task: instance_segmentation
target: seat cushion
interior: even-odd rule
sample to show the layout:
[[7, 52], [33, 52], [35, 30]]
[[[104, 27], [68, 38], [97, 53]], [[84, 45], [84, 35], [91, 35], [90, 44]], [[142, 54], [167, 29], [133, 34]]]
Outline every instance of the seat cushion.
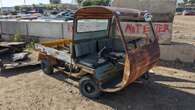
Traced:
[[106, 63], [106, 60], [101, 58], [99, 59], [98, 60], [98, 56], [94, 54], [93, 55], [89, 55], [84, 57], [85, 58], [80, 58], [79, 62], [78, 63], [86, 66], [91, 68], [95, 68], [94, 69]]
[[78, 57], [90, 54], [90, 49], [89, 51], [88, 43], [86, 42], [82, 43], [80, 43], [75, 45], [75, 50], [77, 58]]
[[97, 44], [95, 40], [91, 40], [93, 41], [80, 42], [82, 43], [75, 44], [75, 48], [76, 56], [77, 57], [85, 56], [90, 54], [97, 53]]

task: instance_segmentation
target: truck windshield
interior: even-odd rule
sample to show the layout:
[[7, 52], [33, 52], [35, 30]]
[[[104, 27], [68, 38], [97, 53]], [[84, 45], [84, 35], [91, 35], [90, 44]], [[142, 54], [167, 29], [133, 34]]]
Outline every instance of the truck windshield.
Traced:
[[103, 31], [108, 29], [108, 19], [84, 19], [82, 20], [78, 20], [77, 28], [77, 32], [79, 33], [86, 32], [90, 32], [99, 31]]

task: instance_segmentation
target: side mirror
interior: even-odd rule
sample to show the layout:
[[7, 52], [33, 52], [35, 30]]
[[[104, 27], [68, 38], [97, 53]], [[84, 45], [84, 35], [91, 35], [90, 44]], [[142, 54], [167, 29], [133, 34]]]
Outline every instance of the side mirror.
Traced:
[[149, 13], [145, 13], [144, 16], [145, 21], [148, 22], [152, 21], [152, 15]]

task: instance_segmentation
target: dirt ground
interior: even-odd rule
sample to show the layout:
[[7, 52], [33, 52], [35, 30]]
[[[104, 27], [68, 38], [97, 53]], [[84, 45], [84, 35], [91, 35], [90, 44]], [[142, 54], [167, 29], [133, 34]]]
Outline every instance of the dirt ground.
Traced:
[[[0, 73], [0, 110], [195, 110], [195, 69], [194, 65], [186, 64], [182, 64], [178, 62], [161, 62], [158, 66], [152, 69], [150, 75], [151, 77], [149, 81], [144, 81], [141, 83], [135, 83], [131, 85], [125, 89], [119, 92], [111, 94], [105, 94], [100, 98], [95, 100], [91, 100], [81, 96], [78, 89], [78, 82], [68, 79], [61, 73], [56, 73], [51, 76], [46, 75], [40, 70], [39, 66], [34, 67], [34, 66], [27, 67], [9, 70], [2, 73]], [[175, 20], [174, 27], [174, 40], [180, 40], [191, 41], [193, 34], [195, 37], [195, 17], [189, 17], [177, 16]], [[186, 35], [186, 38], [181, 36]]]
[[185, 42], [190, 43], [194, 43], [195, 45], [195, 16], [175, 16], [173, 28], [173, 41]]

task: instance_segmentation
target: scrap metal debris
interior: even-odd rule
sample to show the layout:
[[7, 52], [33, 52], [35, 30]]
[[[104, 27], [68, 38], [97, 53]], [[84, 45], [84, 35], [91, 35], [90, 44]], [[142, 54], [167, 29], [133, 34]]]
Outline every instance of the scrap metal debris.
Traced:
[[27, 59], [28, 55], [28, 53], [27, 52], [23, 52], [21, 53], [17, 53], [12, 55], [12, 59], [14, 62], [23, 60]]
[[1, 71], [1, 70], [20, 67], [24, 66], [33, 65], [39, 64], [38, 63], [38, 61], [33, 58], [30, 58], [34, 55], [30, 55], [33, 53], [30, 54], [29, 52], [25, 51], [26, 45], [26, 43], [24, 42], [0, 42], [0, 73]]

